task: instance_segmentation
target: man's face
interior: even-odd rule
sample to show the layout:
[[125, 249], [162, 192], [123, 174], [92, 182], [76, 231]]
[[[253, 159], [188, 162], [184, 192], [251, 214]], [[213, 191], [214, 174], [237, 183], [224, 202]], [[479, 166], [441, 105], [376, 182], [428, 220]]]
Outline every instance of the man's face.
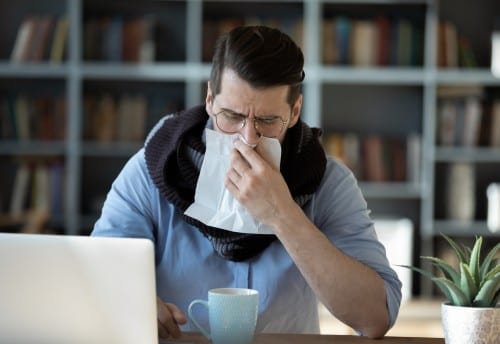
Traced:
[[[206, 111], [214, 119], [214, 129], [220, 132], [236, 132], [242, 135], [248, 144], [253, 145], [257, 144], [262, 135], [275, 137], [282, 143], [287, 129], [295, 125], [299, 117], [302, 103], [302, 96], [299, 97], [292, 110], [287, 102], [289, 86], [277, 86], [255, 89], [242, 79], [232, 69], [224, 68], [221, 79], [221, 92], [217, 95], [213, 94], [209, 83], [206, 100]], [[229, 122], [241, 123], [246, 118], [246, 123], [243, 127], [236, 125], [225, 131], [218, 126], [224, 121]]]

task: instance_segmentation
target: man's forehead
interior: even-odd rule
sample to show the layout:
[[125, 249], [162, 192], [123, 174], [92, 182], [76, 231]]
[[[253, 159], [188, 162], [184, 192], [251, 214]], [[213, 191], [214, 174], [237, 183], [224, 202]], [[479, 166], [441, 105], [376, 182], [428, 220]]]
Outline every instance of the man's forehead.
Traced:
[[220, 92], [217, 96], [219, 100], [223, 101], [225, 106], [229, 107], [250, 106], [259, 106], [270, 107], [275, 109], [288, 106], [287, 99], [289, 86], [285, 85], [265, 87], [254, 87], [244, 80], [239, 77], [233, 70], [227, 70], [221, 79]]

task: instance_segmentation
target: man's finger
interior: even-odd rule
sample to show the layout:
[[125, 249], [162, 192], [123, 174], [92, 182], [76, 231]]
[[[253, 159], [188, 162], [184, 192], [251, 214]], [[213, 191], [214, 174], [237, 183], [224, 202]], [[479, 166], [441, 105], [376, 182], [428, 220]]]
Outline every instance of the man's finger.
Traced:
[[250, 166], [251, 168], [260, 162], [260, 156], [255, 151], [253, 148], [247, 145], [241, 141], [237, 139], [234, 143], [234, 147], [239, 151], [242, 156]]
[[166, 305], [170, 311], [176, 323], [181, 324], [185, 324], [187, 321], [187, 319], [184, 313], [175, 305], [171, 303], [166, 303]]
[[170, 338], [169, 337], [169, 333], [168, 331], [163, 325], [160, 321], [160, 320], [157, 321], [158, 327], [158, 334], [159, 338], [164, 339]]

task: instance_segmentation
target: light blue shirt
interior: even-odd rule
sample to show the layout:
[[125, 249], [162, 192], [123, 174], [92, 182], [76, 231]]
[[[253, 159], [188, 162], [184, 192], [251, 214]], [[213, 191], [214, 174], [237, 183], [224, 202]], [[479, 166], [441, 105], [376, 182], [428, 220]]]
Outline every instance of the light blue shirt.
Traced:
[[[319, 333], [319, 322], [316, 296], [280, 242], [276, 240], [259, 255], [243, 262], [234, 262], [223, 259], [214, 252], [211, 244], [198, 229], [184, 222], [181, 213], [161, 195], [148, 174], [143, 148], [130, 159], [114, 182], [104, 204], [100, 219], [96, 222], [92, 235], [148, 238], [154, 242], [155, 248], [157, 293], [162, 300], [176, 304], [186, 315], [189, 303], [194, 299], [207, 299], [208, 290], [220, 287], [240, 287], [259, 290], [259, 314], [257, 332], [270, 332]], [[390, 268], [383, 246], [377, 239], [366, 203], [351, 171], [329, 156], [324, 177], [317, 191], [303, 209], [312, 222], [325, 234], [334, 245], [345, 253], [374, 269], [384, 279], [391, 327], [396, 320], [401, 299], [401, 284], [395, 272]], [[194, 309], [198, 316], [203, 318], [202, 323], [208, 323], [205, 309]], [[185, 331], [198, 331], [191, 322], [181, 327]]]

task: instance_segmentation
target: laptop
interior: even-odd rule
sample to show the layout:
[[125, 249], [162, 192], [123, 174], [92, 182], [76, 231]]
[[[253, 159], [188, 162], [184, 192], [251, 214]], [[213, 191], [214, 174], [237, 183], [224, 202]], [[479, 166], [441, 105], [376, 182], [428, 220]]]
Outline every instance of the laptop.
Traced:
[[154, 250], [152, 242], [146, 239], [116, 238], [30, 234], [0, 233], [0, 343], [134, 343], [158, 343], [156, 312], [156, 300]]

